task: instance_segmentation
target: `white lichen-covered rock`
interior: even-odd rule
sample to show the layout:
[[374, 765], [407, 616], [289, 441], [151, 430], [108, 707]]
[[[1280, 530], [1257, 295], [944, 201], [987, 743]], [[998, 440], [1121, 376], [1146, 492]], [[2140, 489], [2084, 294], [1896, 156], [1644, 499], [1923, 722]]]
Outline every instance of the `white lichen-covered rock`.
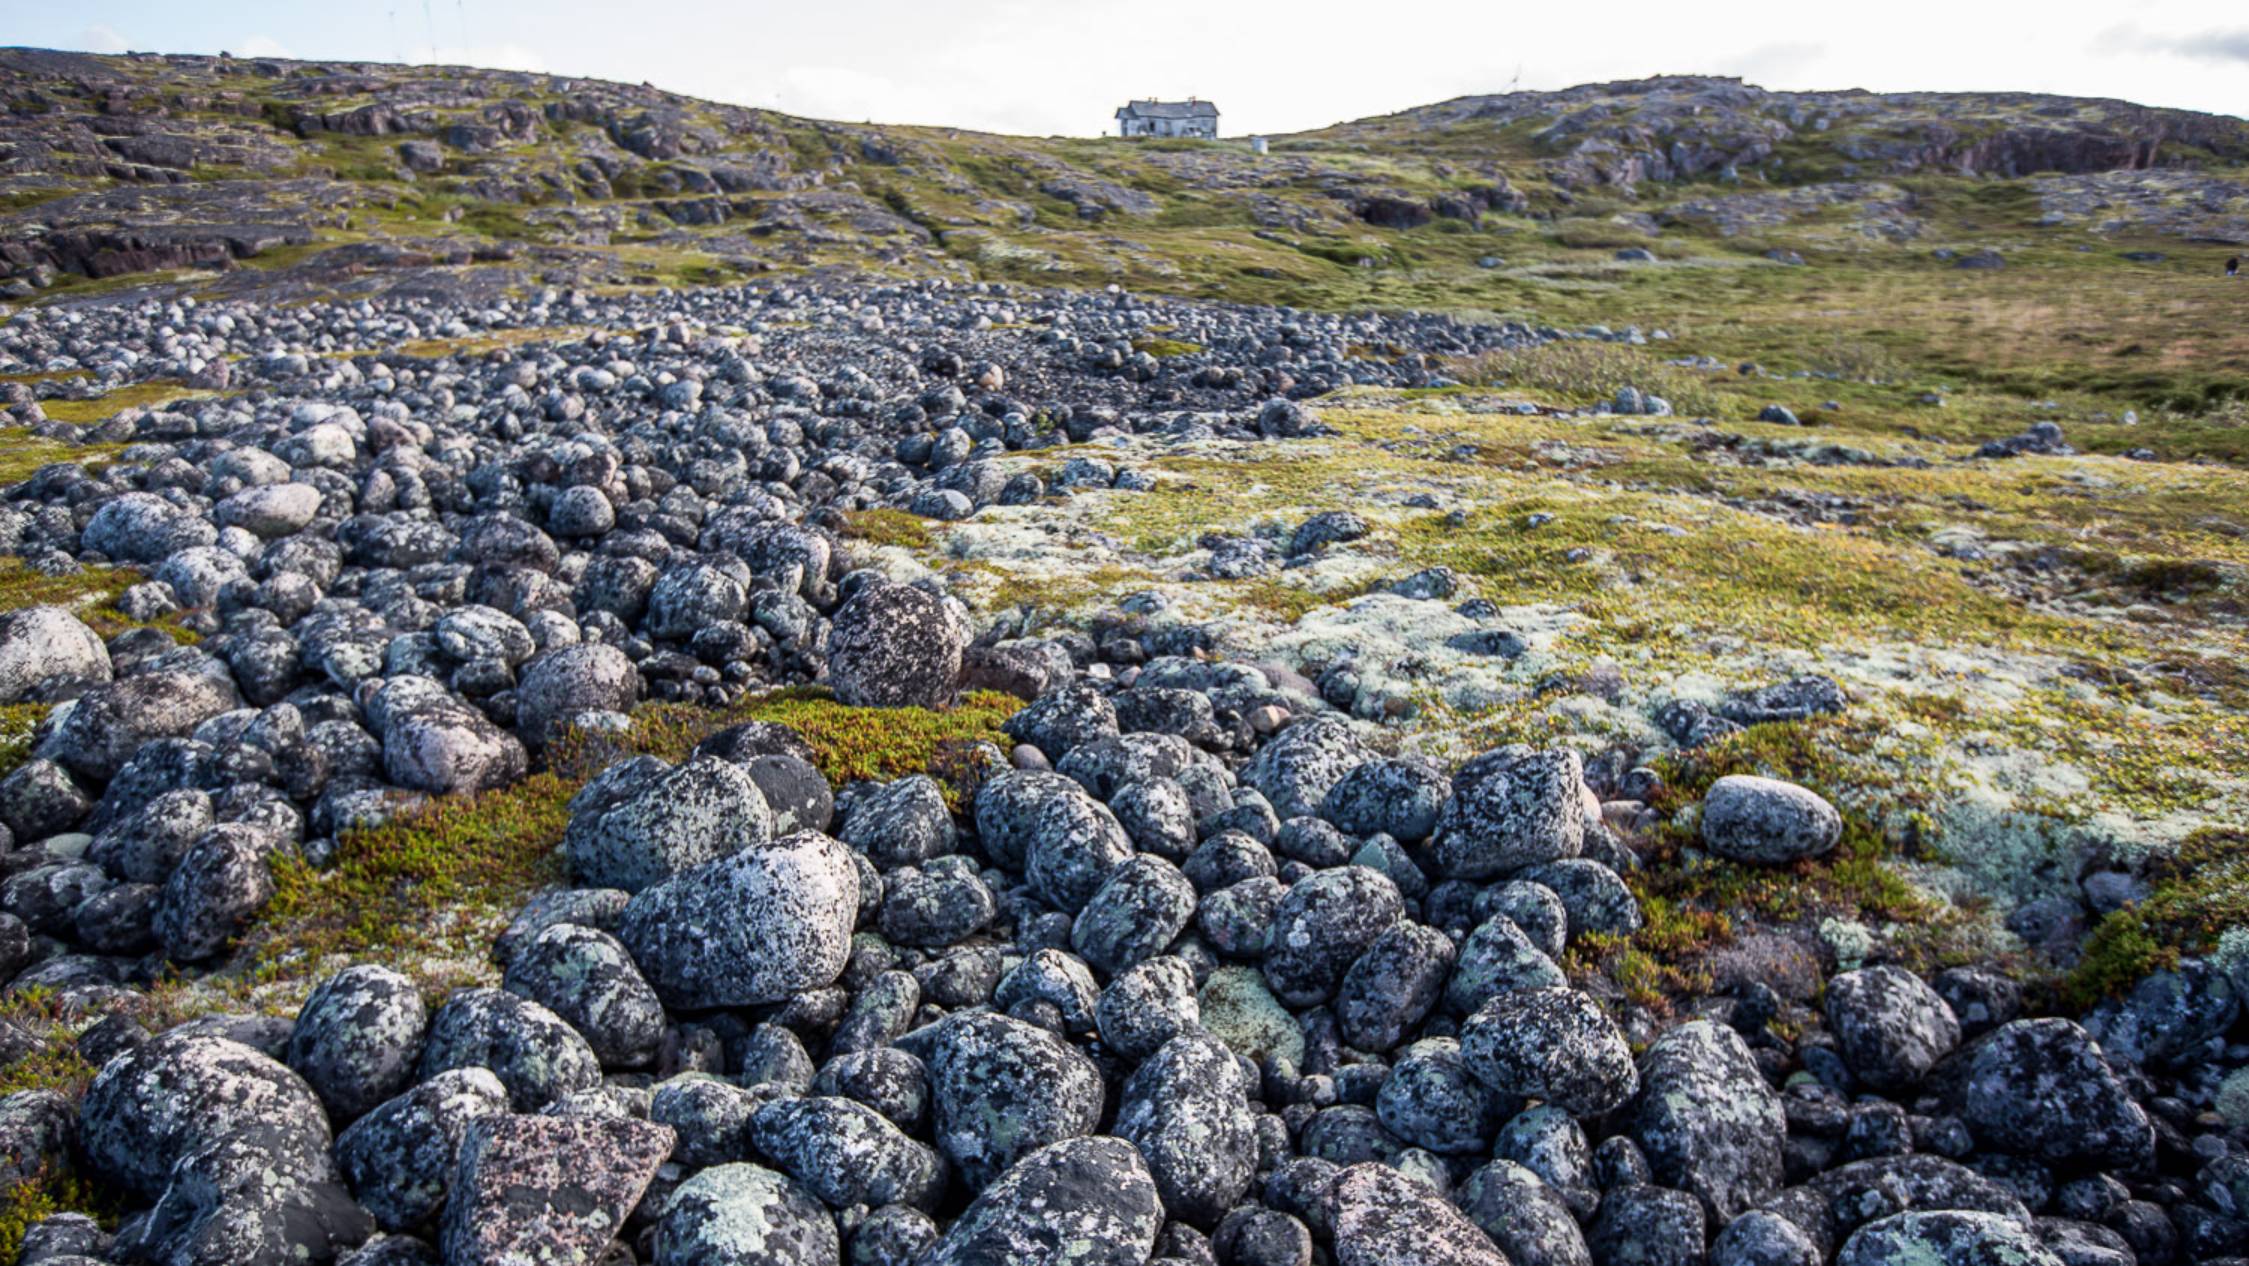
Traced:
[[104, 683], [112, 678], [112, 663], [101, 638], [69, 612], [57, 606], [33, 606], [0, 614], [0, 705], [18, 703], [44, 682], [58, 680]]

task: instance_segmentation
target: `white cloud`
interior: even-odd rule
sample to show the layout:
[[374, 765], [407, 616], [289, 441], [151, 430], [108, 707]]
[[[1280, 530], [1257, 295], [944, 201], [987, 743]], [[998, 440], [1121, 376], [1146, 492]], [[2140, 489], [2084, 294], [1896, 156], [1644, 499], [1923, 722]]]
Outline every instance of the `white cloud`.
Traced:
[[279, 41], [267, 35], [255, 34], [244, 39], [228, 50], [236, 56], [244, 58], [289, 58], [293, 56], [289, 49]]
[[130, 46], [123, 35], [113, 28], [106, 25], [96, 24], [85, 28], [80, 37], [79, 44], [84, 51], [97, 53], [114, 54], [129, 51]]

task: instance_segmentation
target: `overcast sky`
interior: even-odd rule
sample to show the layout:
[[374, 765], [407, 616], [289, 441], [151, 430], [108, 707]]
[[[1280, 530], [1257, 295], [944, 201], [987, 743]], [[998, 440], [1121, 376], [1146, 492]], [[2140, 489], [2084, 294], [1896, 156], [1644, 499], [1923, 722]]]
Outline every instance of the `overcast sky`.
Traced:
[[1466, 94], [1685, 72], [1738, 75], [1771, 88], [2007, 89], [2110, 97], [2249, 115], [2249, 6], [2212, 0], [2121, 0], [2027, 4], [1981, 0], [1893, 0], [1872, 4], [1634, 0], [1529, 5], [1501, 0], [1292, 0], [738, 0], [724, 5], [642, 0], [384, 0], [308, 4], [301, 0], [90, 0], [70, 5], [0, 0], [0, 41], [95, 51], [141, 50], [484, 65], [636, 81], [709, 98], [838, 120], [941, 124], [1015, 133], [1087, 135], [1109, 129], [1114, 108], [1132, 96], [1203, 97], [1219, 103], [1227, 135], [1300, 130]]

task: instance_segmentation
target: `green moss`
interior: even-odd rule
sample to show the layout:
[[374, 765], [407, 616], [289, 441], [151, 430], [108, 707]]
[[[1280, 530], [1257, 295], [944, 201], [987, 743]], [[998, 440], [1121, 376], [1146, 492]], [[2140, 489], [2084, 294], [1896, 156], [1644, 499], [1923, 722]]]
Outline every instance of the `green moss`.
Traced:
[[877, 546], [893, 546], [917, 552], [929, 550], [934, 543], [934, 537], [926, 520], [907, 511], [890, 508], [873, 508], [847, 512], [841, 534], [847, 539], [861, 541]]
[[209, 394], [192, 390], [179, 383], [162, 380], [151, 380], [118, 387], [98, 396], [84, 400], [52, 399], [40, 402], [42, 410], [50, 420], [82, 425], [91, 425], [106, 421], [128, 407], [153, 408], [194, 396]]
[[547, 767], [510, 786], [467, 796], [434, 798], [377, 826], [343, 831], [326, 869], [289, 856], [274, 862], [275, 895], [261, 914], [246, 955], [254, 980], [302, 977], [331, 955], [372, 956], [409, 965], [436, 959], [473, 959], [528, 896], [565, 878], [557, 848], [567, 824], [567, 801], [587, 779], [622, 758], [646, 754], [677, 762], [704, 736], [751, 719], [789, 725], [813, 748], [816, 766], [835, 785], [929, 771], [944, 775], [956, 798], [973, 778], [959, 753], [972, 743], [1002, 741], [996, 726], [1020, 705], [1009, 696], [973, 692], [951, 710], [854, 708], [841, 705], [823, 690], [779, 691], [724, 710], [658, 703], [637, 709], [630, 727], [619, 735], [566, 734], [548, 747]]
[[1133, 341], [1132, 345], [1134, 349], [1160, 360], [1196, 354], [1206, 349], [1200, 344], [1163, 337], [1144, 337]]
[[0, 612], [32, 606], [53, 605], [67, 607], [105, 640], [129, 629], [143, 626], [160, 628], [182, 643], [193, 644], [199, 638], [171, 616], [152, 621], [135, 621], [116, 608], [115, 603], [127, 588], [143, 579], [138, 573], [126, 568], [87, 566], [66, 575], [50, 575], [27, 566], [19, 557], [0, 557]]
[[78, 1175], [72, 1167], [48, 1167], [0, 1192], [0, 1261], [16, 1262], [21, 1252], [23, 1238], [30, 1228], [48, 1218], [64, 1212], [86, 1213], [105, 1226], [115, 1226], [119, 1211], [116, 1192]]
[[49, 705], [34, 703], [0, 704], [0, 777], [4, 777], [23, 764], [30, 756], [34, 733], [50, 709]]
[[2249, 928], [2249, 832], [2236, 828], [2212, 828], [2195, 833], [2171, 851], [2150, 860], [2144, 877], [2150, 888], [2147, 898], [2107, 914], [2088, 939], [2082, 959], [2066, 982], [2065, 998], [2081, 1007], [2126, 991], [2148, 973], [2177, 966], [2182, 957], [2210, 952], [2227, 930]]

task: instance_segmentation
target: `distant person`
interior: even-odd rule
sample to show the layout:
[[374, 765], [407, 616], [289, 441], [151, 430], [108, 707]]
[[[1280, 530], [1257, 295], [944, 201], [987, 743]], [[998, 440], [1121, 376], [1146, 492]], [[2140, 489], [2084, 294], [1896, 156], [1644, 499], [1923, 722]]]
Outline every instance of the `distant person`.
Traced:
[[2225, 276], [2230, 278], [2238, 276], [2241, 264], [2240, 257], [2232, 257], [2227, 260], [2225, 267]]

